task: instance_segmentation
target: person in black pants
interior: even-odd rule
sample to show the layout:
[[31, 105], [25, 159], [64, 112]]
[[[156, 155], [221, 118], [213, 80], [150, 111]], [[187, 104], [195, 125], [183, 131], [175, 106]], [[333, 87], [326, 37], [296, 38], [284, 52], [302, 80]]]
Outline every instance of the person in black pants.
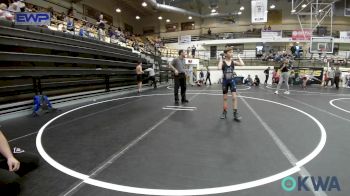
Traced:
[[334, 82], [336, 86], [336, 89], [339, 89], [339, 84], [342, 72], [339, 70], [339, 66], [337, 66], [335, 71], [334, 72], [335, 77], [334, 78]]
[[153, 68], [149, 67], [151, 68], [148, 68], [144, 71], [149, 73], [148, 76], [148, 80], [151, 81], [152, 81], [152, 82], [151, 86], [153, 83], [154, 88], [157, 88], [155, 76], [155, 72]]
[[209, 81], [209, 85], [211, 85], [210, 73], [208, 69], [206, 76], [206, 79], [205, 84], [206, 86], [208, 79]]
[[270, 67], [269, 67], [265, 70], [264, 69], [265, 79], [264, 85], [265, 84], [266, 86], [269, 78]]
[[12, 153], [8, 143], [5, 137], [0, 130], [0, 191], [1, 195], [11, 196], [18, 195], [20, 191], [20, 186], [19, 182], [20, 176], [22, 176], [38, 167], [39, 159], [35, 154], [28, 153], [23, 150], [19, 148], [14, 148]]
[[186, 54], [185, 54], [184, 50], [179, 50], [179, 57], [174, 59], [169, 66], [174, 72], [174, 79], [175, 83], [174, 92], [175, 100], [175, 104], [179, 104], [178, 92], [179, 88], [180, 86], [181, 88], [181, 101], [182, 103], [186, 103], [190, 102], [186, 99], [186, 79], [184, 67], [185, 67], [185, 58]]

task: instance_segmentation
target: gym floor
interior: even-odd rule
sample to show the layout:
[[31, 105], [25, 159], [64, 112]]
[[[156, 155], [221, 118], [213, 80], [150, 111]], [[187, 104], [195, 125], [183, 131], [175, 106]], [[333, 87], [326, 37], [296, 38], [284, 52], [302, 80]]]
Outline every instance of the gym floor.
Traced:
[[[66, 195], [87, 196], [106, 195], [125, 196], [151, 193], [167, 195], [194, 195], [198, 193], [212, 193], [219, 196], [279, 195], [349, 195], [350, 171], [347, 166], [350, 162], [350, 89], [342, 89], [311, 87], [304, 91], [297, 87], [292, 87], [291, 95], [284, 95], [282, 90], [279, 95], [273, 94], [274, 87], [252, 87], [238, 86], [239, 97], [238, 101], [239, 113], [243, 118], [241, 122], [234, 122], [230, 109], [226, 120], [219, 119], [222, 112], [222, 93], [220, 85], [213, 85], [209, 87], [188, 87], [187, 96], [191, 103], [174, 108], [172, 87], [146, 91], [139, 96], [133, 93], [106, 100], [91, 100], [91, 102], [64, 108], [60, 112], [46, 114], [37, 118], [23, 117], [2, 122], [2, 130], [9, 140], [10, 144], [38, 154], [37, 145], [41, 151], [42, 158], [40, 167], [23, 178], [21, 195], [26, 196], [51, 195]], [[282, 179], [290, 175], [296, 179], [300, 176], [336, 176], [342, 191], [300, 191], [296, 190], [288, 192], [281, 188]], [[61, 115], [49, 124], [45, 123], [59, 115]], [[164, 188], [176, 192], [161, 192]], [[134, 193], [121, 192], [122, 190]], [[46, 129], [41, 127], [46, 124]]]

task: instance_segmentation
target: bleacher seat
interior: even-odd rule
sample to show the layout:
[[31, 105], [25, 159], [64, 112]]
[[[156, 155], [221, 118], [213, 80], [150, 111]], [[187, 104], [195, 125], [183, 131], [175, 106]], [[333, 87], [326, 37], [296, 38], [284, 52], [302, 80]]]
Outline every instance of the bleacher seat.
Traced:
[[[48, 29], [43, 27], [16, 25], [9, 21], [0, 21], [0, 33], [4, 42], [0, 45], [15, 47], [19, 49], [8, 51], [2, 46], [0, 52], [0, 63], [4, 65], [8, 64], [12, 68], [1, 67], [0, 72], [0, 79], [16, 81], [7, 88], [2, 88], [0, 92], [3, 97], [0, 97], [0, 103], [9, 103], [13, 101], [18, 101], [14, 95], [21, 95], [22, 99], [25, 100], [41, 90], [45, 92], [62, 94], [70, 92], [76, 92], [94, 89], [102, 89], [107, 88], [105, 77], [110, 77], [109, 82], [111, 87], [131, 85], [134, 84], [135, 67], [136, 61], [140, 59], [138, 54], [132, 53], [132, 49], [113, 44], [104, 42], [97, 39], [81, 37], [79, 36]], [[146, 59], [141, 58], [145, 68], [149, 66]], [[39, 82], [43, 82], [39, 85], [35, 86], [33, 82]], [[0, 87], [4, 87], [5, 81]]]
[[64, 35], [65, 37], [73, 39], [74, 37], [74, 35], [69, 33], [65, 33]]
[[42, 30], [43, 28], [35, 26], [29, 26], [29, 30], [32, 31], [38, 32], [42, 32]]
[[53, 31], [47, 28], [42, 28], [42, 33], [49, 34], [49, 35], [53, 35]]
[[14, 23], [12, 21], [4, 20], [0, 20], [0, 26], [13, 27]]
[[16, 25], [15, 23], [14, 27], [19, 29], [28, 30], [29, 27], [26, 25]]
[[65, 33], [60, 31], [53, 31], [53, 34], [58, 36], [65, 37]]

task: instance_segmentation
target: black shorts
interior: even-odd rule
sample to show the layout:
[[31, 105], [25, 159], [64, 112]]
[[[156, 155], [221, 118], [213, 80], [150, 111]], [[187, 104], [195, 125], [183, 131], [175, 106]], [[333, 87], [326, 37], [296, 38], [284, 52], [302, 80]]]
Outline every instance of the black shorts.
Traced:
[[228, 89], [232, 90], [231, 91], [231, 92], [235, 92], [237, 91], [236, 84], [236, 83], [234, 79], [227, 80], [223, 79], [222, 86], [223, 94], [227, 94], [228, 93]]
[[142, 74], [137, 74], [137, 82], [142, 82]]

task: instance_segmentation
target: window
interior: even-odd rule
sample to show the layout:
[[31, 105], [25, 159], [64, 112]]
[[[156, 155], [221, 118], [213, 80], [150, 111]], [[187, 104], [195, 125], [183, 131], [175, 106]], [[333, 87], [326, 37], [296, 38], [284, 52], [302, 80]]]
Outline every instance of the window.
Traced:
[[178, 30], [178, 23], [174, 23], [170, 24], [166, 24], [165, 26], [166, 28], [166, 32], [174, 32]]
[[196, 29], [195, 28], [195, 23], [193, 22], [184, 22], [186, 23], [181, 23], [181, 31], [192, 30]]

